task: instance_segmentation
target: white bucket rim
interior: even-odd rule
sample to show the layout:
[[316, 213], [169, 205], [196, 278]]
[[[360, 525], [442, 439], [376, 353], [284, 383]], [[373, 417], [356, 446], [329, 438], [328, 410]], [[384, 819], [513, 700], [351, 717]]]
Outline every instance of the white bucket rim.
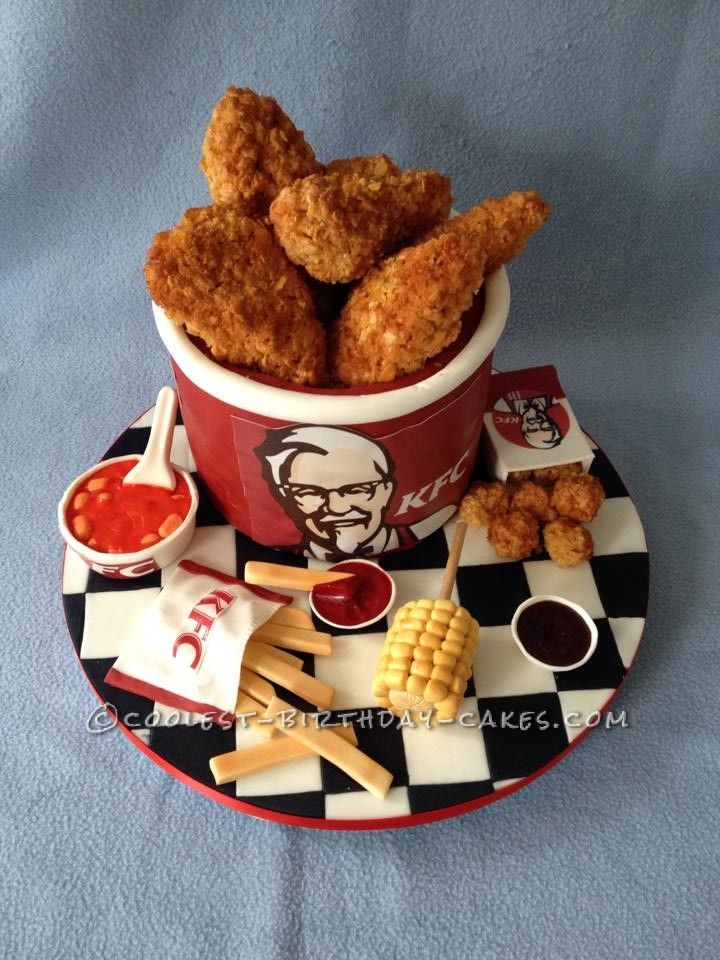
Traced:
[[449, 394], [472, 376], [493, 351], [504, 329], [510, 307], [510, 287], [505, 269], [501, 268], [486, 279], [484, 286], [485, 305], [477, 328], [463, 349], [442, 369], [422, 380], [404, 387], [366, 394], [338, 392], [319, 394], [266, 384], [225, 368], [208, 357], [192, 343], [184, 328], [173, 323], [154, 301], [152, 308], [158, 332], [171, 357], [186, 377], [207, 394], [239, 410], [283, 421], [330, 425], [364, 424], [394, 419], [421, 409]]

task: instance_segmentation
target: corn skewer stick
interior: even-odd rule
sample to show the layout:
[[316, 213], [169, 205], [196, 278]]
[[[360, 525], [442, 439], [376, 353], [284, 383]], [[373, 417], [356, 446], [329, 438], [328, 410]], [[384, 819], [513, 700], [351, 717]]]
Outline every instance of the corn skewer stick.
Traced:
[[446, 600], [450, 599], [455, 581], [467, 529], [467, 525], [464, 521], [458, 520], [455, 531], [443, 577], [438, 598]]

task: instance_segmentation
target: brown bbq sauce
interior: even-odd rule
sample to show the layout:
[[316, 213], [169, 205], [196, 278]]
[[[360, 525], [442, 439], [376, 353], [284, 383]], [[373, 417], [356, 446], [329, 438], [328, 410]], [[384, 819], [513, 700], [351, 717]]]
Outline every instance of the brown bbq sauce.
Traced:
[[527, 607], [520, 615], [517, 625], [517, 634], [525, 650], [536, 659], [550, 666], [565, 667], [577, 662], [583, 658], [589, 649], [591, 641], [591, 632], [583, 618], [572, 609], [564, 604], [554, 601], [541, 601]]

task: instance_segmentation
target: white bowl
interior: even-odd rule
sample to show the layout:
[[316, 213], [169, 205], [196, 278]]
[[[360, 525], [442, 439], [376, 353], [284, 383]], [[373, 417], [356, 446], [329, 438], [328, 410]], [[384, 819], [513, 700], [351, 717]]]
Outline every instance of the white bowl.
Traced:
[[131, 459], [140, 460], [140, 455], [128, 454], [112, 458], [95, 465], [72, 482], [65, 491], [58, 505], [58, 523], [60, 532], [65, 542], [92, 570], [112, 579], [133, 579], [158, 570], [170, 564], [187, 549], [194, 532], [199, 497], [197, 488], [190, 474], [179, 466], [172, 464], [173, 469], [187, 482], [191, 497], [190, 508], [181, 525], [167, 537], [141, 550], [125, 553], [107, 553], [92, 549], [75, 537], [68, 526], [66, 515], [70, 501], [79, 486], [104, 466]]
[[319, 619], [330, 626], [347, 631], [360, 629], [371, 625], [377, 622], [385, 616], [391, 608], [396, 598], [396, 584], [391, 575], [376, 563], [370, 560], [362, 559], [348, 558], [348, 560], [341, 561], [328, 569], [332, 571], [342, 571], [344, 564], [352, 562], [368, 565], [381, 571], [389, 580], [391, 584], [391, 592], [389, 600], [385, 608], [374, 617], [358, 624], [349, 625], [338, 623], [329, 619], [317, 610], [314, 603], [311, 590], [309, 596], [309, 604], [312, 611]]
[[[516, 610], [511, 623], [511, 630], [513, 638], [524, 656], [535, 665], [554, 672], [563, 672], [576, 669], [586, 663], [594, 653], [598, 642], [598, 633], [597, 626], [587, 612], [579, 605], [560, 596], [548, 595], [538, 595], [532, 597], [520, 604]], [[563, 666], [553, 666], [534, 657], [526, 650], [518, 635], [517, 624], [520, 616], [525, 609], [532, 605], [547, 601], [551, 601], [568, 607], [580, 616], [588, 627], [590, 634], [590, 643], [586, 654], [579, 660], [571, 664]]]

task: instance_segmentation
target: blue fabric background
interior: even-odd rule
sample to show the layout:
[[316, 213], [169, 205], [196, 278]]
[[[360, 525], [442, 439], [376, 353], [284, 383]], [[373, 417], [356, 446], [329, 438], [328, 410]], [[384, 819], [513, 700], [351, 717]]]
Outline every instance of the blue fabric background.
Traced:
[[[1, 954], [8, 957], [326, 957], [647, 958], [718, 957], [718, 608], [717, 595], [718, 191], [720, 6], [711, 2], [402, 2], [65, 3], [5, 2], [0, 8], [0, 312], [2, 324], [2, 703]], [[151, 235], [208, 198], [196, 160], [210, 110], [229, 82], [274, 94], [306, 133], [322, 159], [384, 149], [404, 165], [435, 166], [452, 177], [460, 210], [484, 196], [532, 185], [556, 206], [552, 223], [510, 270], [514, 307], [496, 362], [506, 368], [554, 361], [581, 420], [620, 468], [646, 523], [652, 554], [651, 618], [640, 655], [616, 705], [627, 710], [630, 729], [594, 732], [561, 766], [508, 800], [456, 820], [390, 834], [323, 834], [258, 822], [208, 801], [164, 774], [118, 733], [91, 738], [83, 726], [96, 701], [71, 652], [59, 600], [60, 547], [54, 507], [64, 485], [92, 462], [169, 380], [169, 366], [152, 324], [141, 269]]]

